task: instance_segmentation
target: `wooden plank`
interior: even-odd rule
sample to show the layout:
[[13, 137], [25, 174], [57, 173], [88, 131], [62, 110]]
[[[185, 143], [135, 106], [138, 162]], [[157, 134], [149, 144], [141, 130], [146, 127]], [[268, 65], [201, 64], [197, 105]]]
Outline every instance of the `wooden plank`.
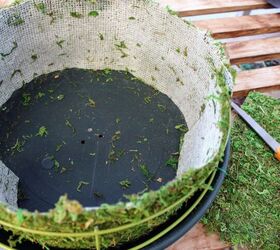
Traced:
[[279, 90], [280, 88], [280, 66], [274, 66], [272, 67], [268, 67], [264, 68], [245, 71], [238, 73], [235, 86], [234, 87], [234, 97], [237, 97], [246, 96], [250, 90], [257, 90], [262, 92], [274, 90]]
[[14, 3], [16, 1], [14, 0], [0, 0], [0, 9], [8, 6]]
[[213, 37], [218, 39], [244, 36], [261, 34], [268, 33], [280, 32], [280, 13], [275, 14], [257, 15], [250, 16], [246, 16], [226, 18], [215, 19], [198, 21], [194, 22], [194, 24], [203, 29], [211, 31]]
[[190, 16], [208, 14], [227, 12], [236, 11], [242, 11], [256, 9], [271, 8], [271, 5], [267, 4], [267, 0], [194, 0], [196, 1], [190, 0], [162, 0], [158, 2], [163, 6], [168, 6], [172, 9], [178, 12], [179, 16]]
[[220, 238], [218, 234], [212, 233], [207, 232], [203, 225], [199, 223], [199, 224], [196, 225], [183, 237], [170, 247], [165, 250], [192, 250], [196, 249], [203, 250], [215, 250], [213, 249], [220, 250], [224, 250], [229, 249], [230, 245], [226, 243], [221, 241], [219, 238]]
[[272, 37], [274, 38], [270, 38], [253, 40], [239, 42], [235, 42], [227, 43], [226, 45], [226, 49], [228, 54], [230, 58], [231, 63], [234, 64], [248, 63], [252, 62], [265, 60], [276, 59], [280, 58], [280, 37]]

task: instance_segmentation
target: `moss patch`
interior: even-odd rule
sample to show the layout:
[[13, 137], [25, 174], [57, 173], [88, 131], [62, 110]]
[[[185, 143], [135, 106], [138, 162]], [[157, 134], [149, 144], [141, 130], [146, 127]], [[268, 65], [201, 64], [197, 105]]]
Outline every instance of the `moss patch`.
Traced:
[[[265, 144], [240, 118], [236, 118], [232, 131], [232, 153], [231, 164], [228, 175], [218, 198], [209, 212], [203, 220], [208, 229], [212, 231], [220, 232], [222, 239], [236, 245], [246, 246], [250, 249], [279, 249], [280, 236], [280, 198], [279, 194], [280, 186], [280, 179], [279, 162], [273, 158], [273, 153]], [[251, 92], [242, 108], [247, 112], [258, 122], [275, 138], [280, 142], [280, 100], [274, 99], [261, 94]]]
[[[191, 197], [194, 192], [205, 187], [205, 181], [216, 166], [212, 164], [198, 171], [190, 171], [185, 174], [180, 181], [176, 181], [164, 186], [157, 192], [152, 191], [144, 194], [140, 199], [137, 195], [129, 196], [130, 204], [120, 203], [114, 206], [108, 205], [104, 205], [99, 209], [95, 211], [85, 211], [78, 202], [68, 200], [65, 196], [60, 199], [55, 208], [46, 214], [32, 213], [22, 210], [15, 212], [7, 213], [7, 211], [2, 205], [0, 208], [0, 220], [13, 224], [14, 237], [10, 239], [11, 246], [14, 246], [23, 239], [27, 239], [45, 246], [53, 246], [76, 249], [94, 247], [96, 242], [94, 235], [96, 228], [100, 230], [127, 225], [133, 223], [133, 227], [128, 227], [124, 230], [111, 231], [101, 236], [100, 238], [102, 249], [138, 238], [143, 232], [148, 233], [155, 227], [166, 221], [182, 204], [187, 197]], [[159, 211], [164, 210], [172, 204], [176, 204], [170, 210], [161, 212], [161, 216], [150, 218]], [[3, 222], [3, 228], [7, 230], [11, 229], [10, 226], [5, 226]], [[182, 202], [178, 203], [178, 197], [183, 198]], [[19, 225], [21, 229], [17, 228]]]

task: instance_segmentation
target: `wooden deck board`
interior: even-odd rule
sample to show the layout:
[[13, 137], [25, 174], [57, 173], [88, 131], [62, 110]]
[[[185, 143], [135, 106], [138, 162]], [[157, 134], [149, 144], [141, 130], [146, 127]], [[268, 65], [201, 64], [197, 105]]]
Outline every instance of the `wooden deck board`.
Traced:
[[221, 241], [218, 234], [210, 233], [206, 232], [206, 230], [203, 225], [199, 223], [195, 226], [182, 238], [166, 250], [195, 250], [193, 249], [200, 250], [222, 250], [229, 249], [229, 244], [227, 244]]
[[276, 59], [280, 58], [280, 37], [274, 37], [272, 38], [260, 39], [256, 40], [252, 40], [239, 42], [235, 42], [227, 43], [226, 45], [226, 49], [229, 56], [232, 64], [250, 63], [251, 62], [266, 60]]
[[190, 16], [216, 13], [236, 11], [242, 11], [256, 9], [271, 8], [270, 4], [267, 4], [266, 0], [209, 0], [197, 0], [193, 1], [183, 0], [160, 0], [160, 4], [164, 6], [168, 6], [174, 10], [177, 11], [180, 16]]
[[234, 97], [237, 97], [246, 96], [250, 90], [257, 90], [263, 92], [269, 91], [273, 89], [275, 90], [280, 89], [280, 66], [272, 66], [274, 67], [269, 67], [258, 69], [243, 71], [241, 72], [237, 75], [236, 84], [234, 88]]
[[250, 16], [246, 16], [226, 18], [215, 19], [198, 21], [194, 22], [194, 24], [201, 28], [211, 31], [213, 37], [219, 39], [226, 38], [230, 38], [243, 36], [254, 35], [269, 33], [280, 32], [280, 13], [275, 14], [257, 15]]

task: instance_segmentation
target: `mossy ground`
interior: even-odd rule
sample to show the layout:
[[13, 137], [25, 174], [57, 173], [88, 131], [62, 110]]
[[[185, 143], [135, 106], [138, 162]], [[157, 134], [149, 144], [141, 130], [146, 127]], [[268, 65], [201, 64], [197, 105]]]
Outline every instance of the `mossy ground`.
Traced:
[[[280, 187], [280, 163], [273, 157], [273, 153], [265, 144], [240, 118], [236, 118], [233, 127], [231, 135], [232, 143], [232, 153], [231, 162], [228, 175], [217, 199], [207, 215], [203, 218], [203, 222], [210, 231], [220, 232], [222, 239], [235, 245], [244, 246], [250, 249], [267, 249], [272, 250], [280, 249], [280, 197], [279, 193]], [[280, 100], [274, 99], [259, 93], [252, 93], [248, 96], [242, 108], [247, 112], [269, 132], [276, 140], [280, 141]]]

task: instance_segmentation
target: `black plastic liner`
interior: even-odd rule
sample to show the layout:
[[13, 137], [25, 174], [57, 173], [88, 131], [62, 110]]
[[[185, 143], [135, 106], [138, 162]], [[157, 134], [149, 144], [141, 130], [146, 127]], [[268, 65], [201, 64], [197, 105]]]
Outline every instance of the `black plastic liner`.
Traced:
[[173, 154], [179, 151], [180, 137], [182, 133], [175, 129], [176, 125], [185, 124], [185, 120], [177, 106], [165, 95], [148, 86], [124, 71], [93, 71], [77, 69], [70, 69], [60, 72], [56, 72], [39, 77], [14, 93], [12, 97], [4, 106], [4, 111], [0, 112], [0, 159], [20, 178], [18, 206], [32, 211], [37, 210], [44, 212], [51, 209], [61, 196], [67, 193], [69, 198], [78, 200], [86, 207], [98, 206], [104, 203], [113, 204], [124, 199], [122, 195], [136, 193], [149, 189], [156, 190], [176, 176], [176, 162], [174, 168], [166, 164]]

